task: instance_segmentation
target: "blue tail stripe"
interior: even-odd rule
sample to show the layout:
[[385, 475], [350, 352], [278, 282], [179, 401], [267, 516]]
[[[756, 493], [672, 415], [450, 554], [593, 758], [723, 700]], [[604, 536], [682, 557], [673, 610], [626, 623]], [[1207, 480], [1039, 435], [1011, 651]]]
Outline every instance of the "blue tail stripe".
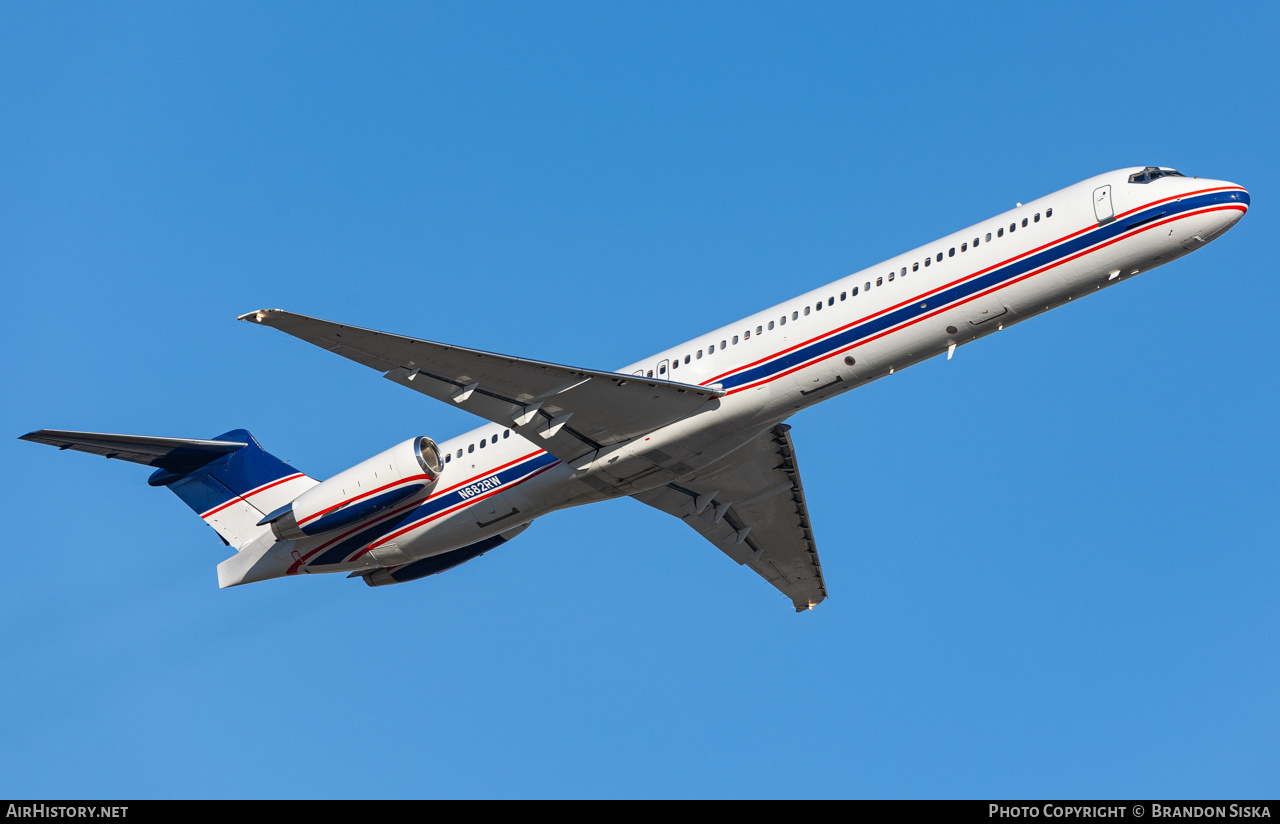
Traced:
[[216, 440], [227, 440], [245, 442], [246, 446], [184, 475], [177, 475], [164, 469], [153, 474], [150, 481], [168, 487], [194, 511], [199, 514], [219, 506], [239, 495], [243, 495], [257, 488], [297, 472], [293, 467], [265, 451], [247, 430], [237, 429], [217, 436]]

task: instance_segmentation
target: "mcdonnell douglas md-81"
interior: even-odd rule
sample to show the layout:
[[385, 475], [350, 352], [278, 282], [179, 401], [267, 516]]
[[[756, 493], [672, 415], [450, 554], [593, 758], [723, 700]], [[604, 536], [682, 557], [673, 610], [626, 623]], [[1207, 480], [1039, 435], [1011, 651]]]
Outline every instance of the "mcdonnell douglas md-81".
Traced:
[[558, 365], [379, 332], [272, 309], [249, 312], [240, 320], [271, 327], [371, 368], [397, 384], [475, 414], [489, 423], [445, 442], [416, 436], [322, 482], [269, 455], [243, 428], [206, 440], [47, 430], [24, 434], [23, 439], [153, 466], [150, 485], [171, 489], [237, 552], [217, 566], [220, 587], [306, 573], [344, 572], [374, 587], [410, 581], [453, 568], [515, 538], [536, 518], [557, 510], [626, 495], [680, 519], [737, 563], [747, 565], [790, 599], [798, 612], [815, 606], [828, 596], [786, 418], [800, 410], [939, 354], [950, 358], [956, 347], [1176, 259], [1214, 240], [1241, 219], [1251, 202], [1247, 191], [1234, 183], [1186, 177], [1170, 168], [1128, 168], [1086, 180], [612, 372]]

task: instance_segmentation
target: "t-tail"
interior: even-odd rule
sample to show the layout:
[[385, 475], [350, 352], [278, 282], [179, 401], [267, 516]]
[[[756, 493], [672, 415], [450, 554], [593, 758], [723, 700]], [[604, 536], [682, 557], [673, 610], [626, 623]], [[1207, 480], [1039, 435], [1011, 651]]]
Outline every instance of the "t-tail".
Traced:
[[[155, 467], [148, 484], [170, 489], [219, 535], [223, 542], [244, 554], [259, 556], [277, 542], [270, 525], [263, 523], [266, 515], [285, 506], [318, 482], [264, 450], [247, 430], [237, 429], [207, 440], [52, 430], [40, 430], [26, 434], [20, 439]], [[234, 557], [218, 567], [221, 586], [248, 581], [243, 574], [228, 576], [222, 567], [239, 567], [251, 559]]]

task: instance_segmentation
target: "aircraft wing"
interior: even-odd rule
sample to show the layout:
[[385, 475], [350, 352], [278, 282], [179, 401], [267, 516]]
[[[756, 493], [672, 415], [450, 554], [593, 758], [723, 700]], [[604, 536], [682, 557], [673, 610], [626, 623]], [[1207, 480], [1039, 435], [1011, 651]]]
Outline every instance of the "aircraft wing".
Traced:
[[706, 403], [725, 394], [723, 390], [536, 361], [354, 327], [279, 310], [262, 310], [241, 316], [240, 320], [269, 326], [381, 372], [389, 380], [510, 428], [559, 459], [569, 462], [602, 447], [632, 439], [692, 414]]
[[827, 594], [787, 424], [776, 426], [687, 483], [675, 483], [633, 496], [639, 501], [681, 519], [736, 562], [748, 566], [791, 599], [798, 612], [823, 602]]

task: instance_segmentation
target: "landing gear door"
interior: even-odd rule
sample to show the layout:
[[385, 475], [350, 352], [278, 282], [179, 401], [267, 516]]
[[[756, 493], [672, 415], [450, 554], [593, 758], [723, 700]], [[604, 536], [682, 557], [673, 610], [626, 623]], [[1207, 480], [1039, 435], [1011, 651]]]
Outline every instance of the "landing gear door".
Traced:
[[1098, 224], [1103, 225], [1113, 221], [1115, 217], [1111, 196], [1111, 185], [1104, 185], [1094, 190], [1093, 197], [1093, 206]]

